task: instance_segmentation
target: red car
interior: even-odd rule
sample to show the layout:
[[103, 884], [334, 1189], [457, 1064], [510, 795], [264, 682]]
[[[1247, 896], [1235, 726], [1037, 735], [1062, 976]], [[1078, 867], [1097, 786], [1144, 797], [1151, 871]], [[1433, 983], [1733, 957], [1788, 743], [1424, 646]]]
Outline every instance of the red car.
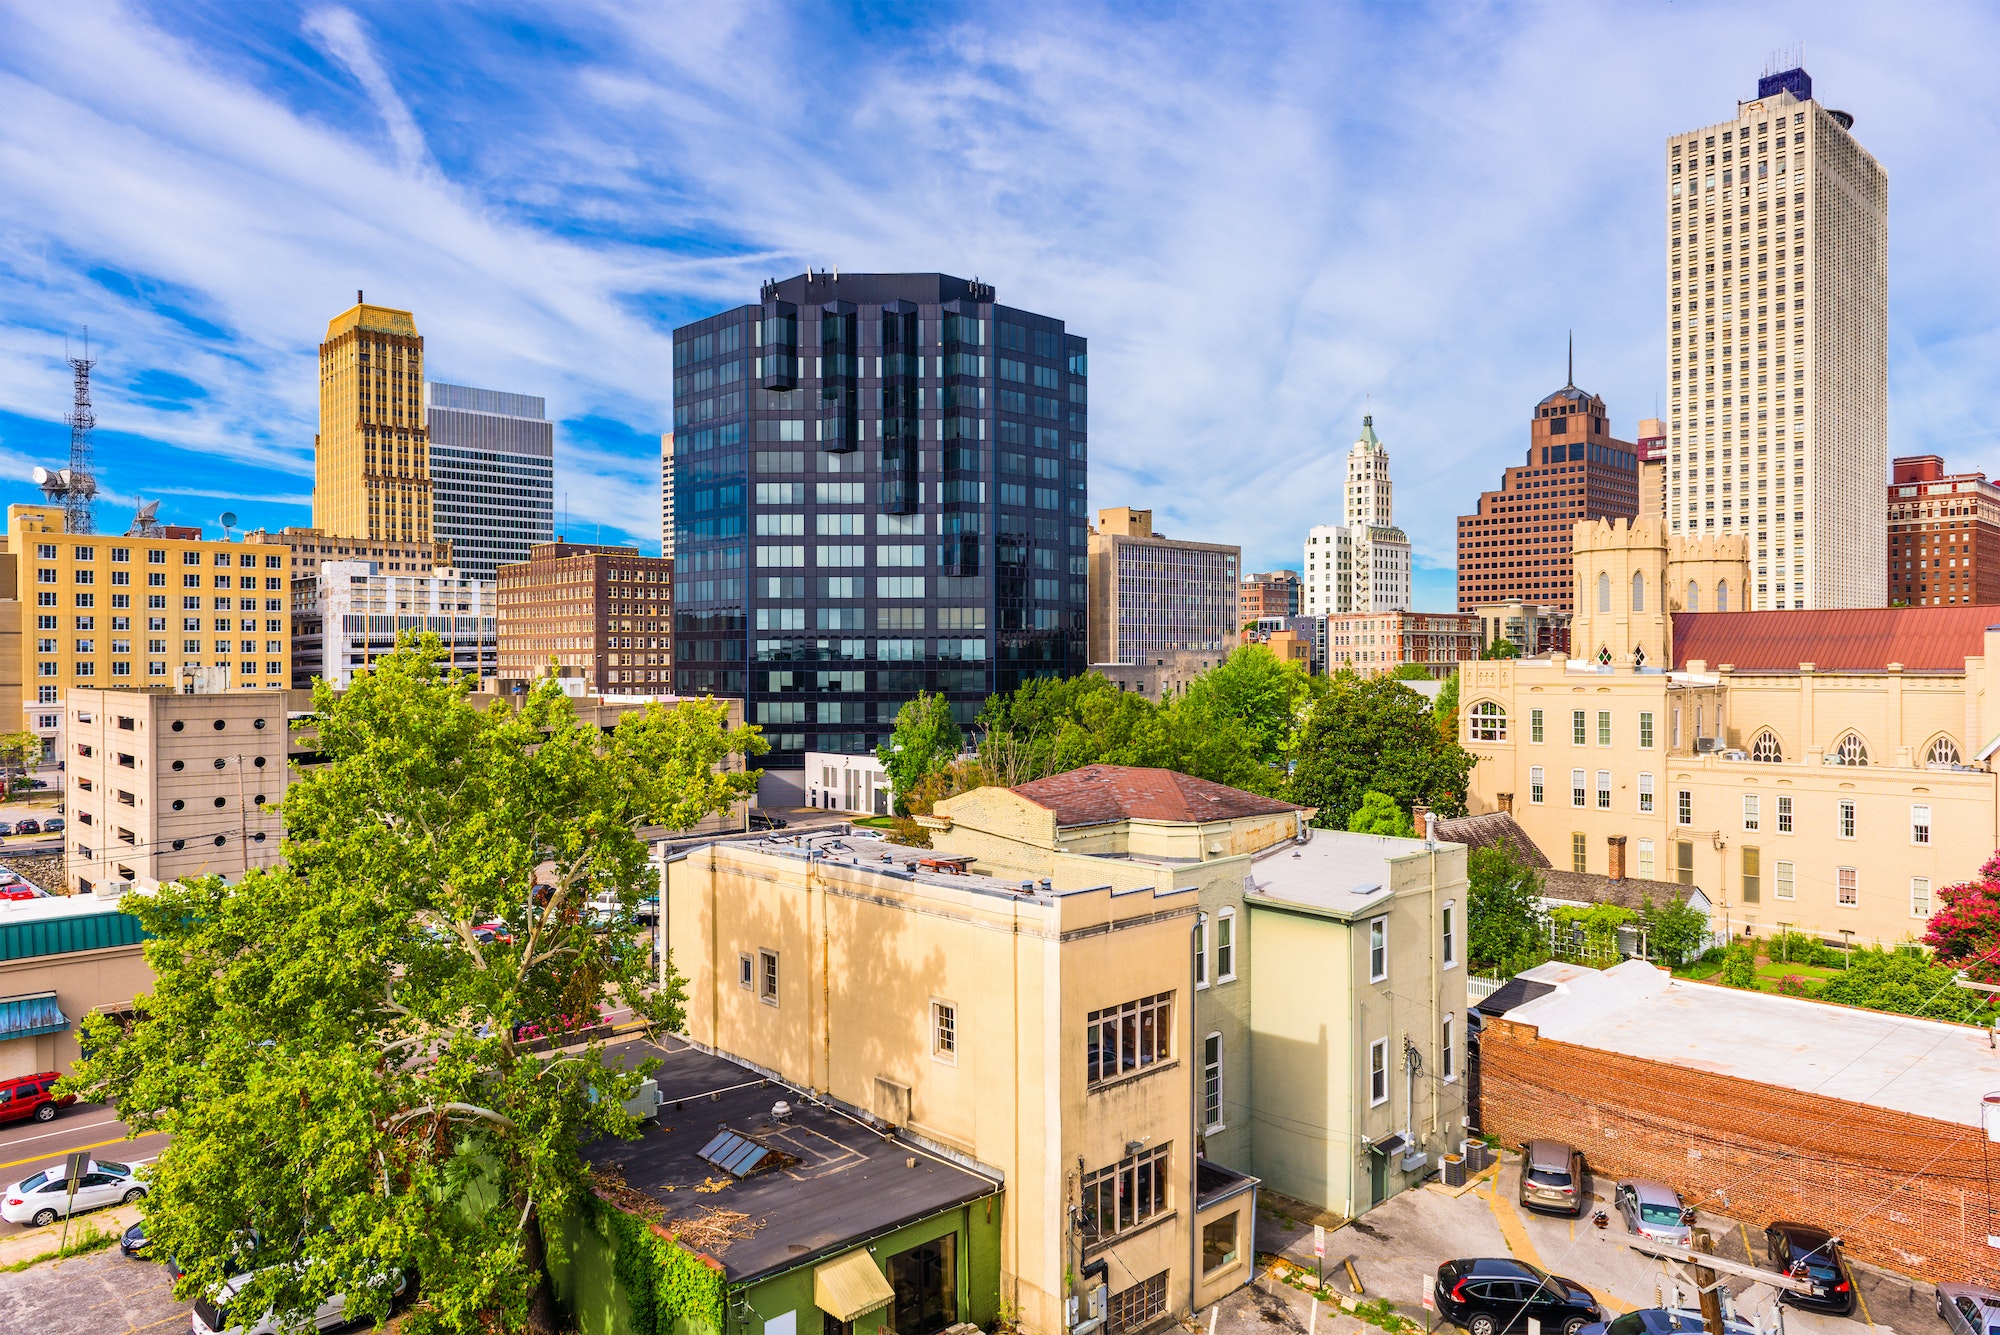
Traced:
[[49, 1072], [0, 1081], [0, 1123], [30, 1119], [46, 1122], [54, 1119], [59, 1110], [76, 1102], [75, 1095], [54, 1096], [49, 1092], [60, 1077], [60, 1073]]

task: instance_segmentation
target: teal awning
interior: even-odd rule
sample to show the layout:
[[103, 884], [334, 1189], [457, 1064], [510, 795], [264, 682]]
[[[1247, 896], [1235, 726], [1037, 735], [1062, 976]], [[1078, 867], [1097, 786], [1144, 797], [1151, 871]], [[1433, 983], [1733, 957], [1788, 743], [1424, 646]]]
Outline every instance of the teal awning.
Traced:
[[70, 1023], [59, 1007], [55, 993], [52, 991], [0, 999], [0, 1040], [23, 1038], [67, 1029]]

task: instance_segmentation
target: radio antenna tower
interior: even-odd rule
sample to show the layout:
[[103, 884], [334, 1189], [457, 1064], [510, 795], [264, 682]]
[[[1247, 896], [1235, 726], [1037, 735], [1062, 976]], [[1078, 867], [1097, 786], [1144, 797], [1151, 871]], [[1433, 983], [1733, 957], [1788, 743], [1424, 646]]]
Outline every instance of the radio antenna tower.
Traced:
[[86, 328], [84, 357], [69, 356], [66, 342], [66, 359], [73, 370], [73, 409], [65, 419], [72, 430], [69, 467], [53, 472], [45, 468], [35, 468], [33, 477], [51, 503], [60, 503], [64, 508], [67, 531], [71, 533], [94, 533], [94, 500], [96, 487], [92, 466], [90, 432], [95, 423], [90, 394], [90, 373], [96, 362], [90, 355]]

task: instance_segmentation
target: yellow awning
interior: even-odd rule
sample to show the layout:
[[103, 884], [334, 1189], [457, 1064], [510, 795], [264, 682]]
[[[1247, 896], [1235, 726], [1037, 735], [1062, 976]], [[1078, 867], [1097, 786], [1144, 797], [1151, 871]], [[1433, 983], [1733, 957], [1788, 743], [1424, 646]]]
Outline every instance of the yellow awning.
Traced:
[[894, 1296], [892, 1288], [874, 1261], [864, 1249], [856, 1249], [814, 1268], [814, 1295], [816, 1307], [844, 1322], [850, 1322], [891, 1302]]

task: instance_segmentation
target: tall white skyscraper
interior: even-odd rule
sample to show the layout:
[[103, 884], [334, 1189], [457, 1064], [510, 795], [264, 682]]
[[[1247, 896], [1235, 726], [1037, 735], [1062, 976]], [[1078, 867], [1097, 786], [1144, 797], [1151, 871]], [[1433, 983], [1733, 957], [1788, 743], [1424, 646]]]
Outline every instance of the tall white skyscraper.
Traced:
[[1756, 99], [1739, 102], [1735, 118], [1670, 138], [1666, 153], [1668, 418], [1666, 512], [1671, 532], [1745, 535], [1752, 538], [1752, 609], [1883, 606], [1886, 593], [1886, 173], [1852, 136], [1853, 117], [1815, 102], [1809, 75], [1795, 68], [1761, 77]]
[[1356, 612], [1408, 610], [1412, 597], [1411, 547], [1406, 535], [1393, 522], [1389, 456], [1372, 427], [1372, 416], [1365, 416], [1361, 434], [1348, 451], [1343, 524], [1315, 526], [1309, 533], [1304, 552], [1302, 594], [1304, 615], [1325, 616]]
[[674, 432], [666, 432], [661, 435], [661, 477], [662, 481], [661, 504], [661, 555], [668, 560], [675, 556], [675, 534], [676, 514], [675, 501]]
[[552, 424], [546, 418], [543, 398], [428, 381], [425, 388], [434, 538], [451, 541], [453, 564], [468, 577], [491, 581], [498, 566], [527, 561], [530, 546], [553, 540]]

